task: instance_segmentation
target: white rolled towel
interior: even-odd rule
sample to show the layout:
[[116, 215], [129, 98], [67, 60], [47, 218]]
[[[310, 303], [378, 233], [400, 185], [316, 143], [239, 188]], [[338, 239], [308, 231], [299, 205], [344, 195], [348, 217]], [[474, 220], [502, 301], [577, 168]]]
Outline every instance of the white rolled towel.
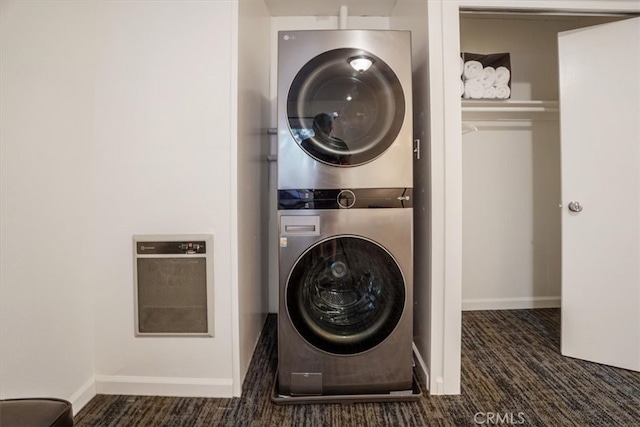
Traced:
[[462, 76], [464, 73], [464, 61], [461, 56], [459, 59], [460, 76]]
[[496, 68], [495, 83], [497, 85], [507, 85], [509, 81], [510, 77], [510, 73], [509, 69], [503, 66], [499, 66], [501, 67]]
[[501, 99], [506, 99], [510, 97], [510, 88], [506, 84], [504, 85], [499, 85], [495, 87], [496, 94], [496, 98]]
[[496, 77], [496, 69], [490, 66], [488, 66], [483, 69], [481, 74], [480, 79], [485, 87], [490, 87], [494, 85]]
[[482, 98], [487, 99], [495, 99], [497, 95], [496, 94], [496, 88], [492, 86], [485, 86], [484, 85]]
[[477, 79], [481, 75], [483, 68], [482, 64], [479, 61], [471, 60], [465, 62], [464, 66], [464, 70], [463, 74], [465, 81], [470, 80]]
[[477, 80], [469, 80], [464, 83], [465, 87], [464, 98], [471, 99], [481, 99], [483, 95], [484, 91], [484, 87], [481, 81]]

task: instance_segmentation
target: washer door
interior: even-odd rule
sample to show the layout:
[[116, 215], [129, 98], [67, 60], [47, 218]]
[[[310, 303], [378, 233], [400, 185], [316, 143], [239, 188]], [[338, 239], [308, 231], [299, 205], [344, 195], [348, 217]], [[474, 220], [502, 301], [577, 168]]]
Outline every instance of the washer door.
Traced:
[[336, 166], [356, 166], [374, 160], [391, 146], [401, 129], [405, 113], [405, 100], [401, 84], [393, 70], [377, 56], [359, 49], [336, 49], [322, 54], [309, 61], [297, 74], [288, 93], [287, 106], [287, 116], [292, 135], [305, 152], [320, 162]]
[[400, 320], [405, 305], [405, 286], [401, 271], [395, 260], [384, 248], [366, 239], [352, 236], [342, 236], [323, 241], [312, 247], [298, 259], [289, 277], [286, 292], [288, 314], [298, 333], [313, 346], [321, 350], [336, 354], [354, 354], [368, 350], [378, 345], [390, 335]]

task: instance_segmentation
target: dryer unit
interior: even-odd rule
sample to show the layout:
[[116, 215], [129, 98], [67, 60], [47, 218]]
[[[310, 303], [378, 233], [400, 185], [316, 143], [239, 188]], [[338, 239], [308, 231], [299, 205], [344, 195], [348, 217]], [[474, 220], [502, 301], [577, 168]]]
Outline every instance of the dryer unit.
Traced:
[[279, 365], [277, 393], [283, 397], [353, 395], [406, 395], [412, 393], [412, 223], [411, 190], [403, 188], [348, 190], [280, 190], [278, 216], [280, 241], [279, 248], [280, 269], [279, 276], [278, 361]]
[[278, 61], [278, 189], [324, 188], [371, 188], [412, 187], [412, 164], [413, 160], [411, 60], [410, 31], [333, 30], [279, 32]]

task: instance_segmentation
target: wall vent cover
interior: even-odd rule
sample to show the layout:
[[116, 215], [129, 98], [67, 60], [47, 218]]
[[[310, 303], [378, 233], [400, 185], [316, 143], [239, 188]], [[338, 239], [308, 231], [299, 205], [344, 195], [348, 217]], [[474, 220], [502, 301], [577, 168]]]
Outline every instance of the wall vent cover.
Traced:
[[213, 313], [213, 239], [212, 235], [133, 235], [134, 260], [135, 308], [135, 336], [213, 336], [214, 317]]

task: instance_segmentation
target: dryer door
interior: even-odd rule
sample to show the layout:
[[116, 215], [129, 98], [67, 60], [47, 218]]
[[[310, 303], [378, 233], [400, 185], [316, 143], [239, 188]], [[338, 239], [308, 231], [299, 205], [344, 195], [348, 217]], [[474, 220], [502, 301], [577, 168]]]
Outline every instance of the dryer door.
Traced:
[[318, 349], [335, 354], [355, 354], [371, 349], [385, 340], [393, 331], [401, 318], [405, 304], [405, 287], [403, 275], [396, 261], [383, 247], [367, 239], [351, 236], [341, 236], [325, 240], [308, 249], [297, 261], [289, 277], [286, 293], [288, 314], [295, 328], [305, 340]]
[[336, 166], [356, 166], [374, 160], [391, 146], [401, 129], [405, 114], [405, 100], [401, 84], [393, 70], [377, 56], [360, 49], [336, 49], [322, 54], [312, 59], [298, 72], [289, 90], [287, 102], [287, 113], [290, 130], [295, 140], [308, 155], [321, 162]]

